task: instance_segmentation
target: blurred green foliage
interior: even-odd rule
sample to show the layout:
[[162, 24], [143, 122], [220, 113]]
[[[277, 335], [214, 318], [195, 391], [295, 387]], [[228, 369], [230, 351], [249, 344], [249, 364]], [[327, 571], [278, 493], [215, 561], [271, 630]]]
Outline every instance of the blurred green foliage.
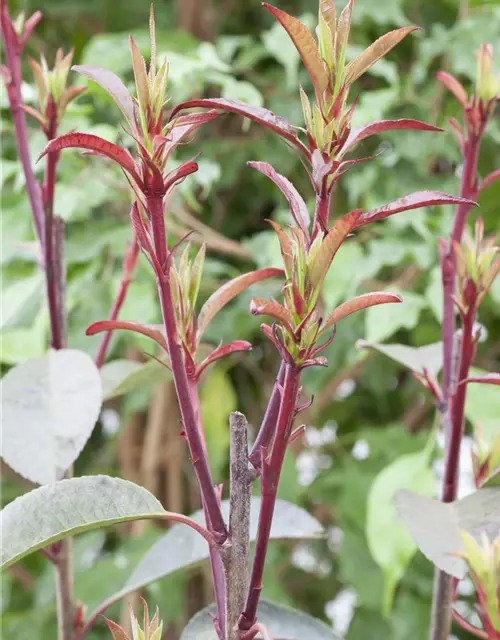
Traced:
[[[409, 373], [377, 353], [362, 362], [354, 343], [360, 338], [419, 346], [440, 340], [440, 289], [436, 238], [449, 233], [452, 210], [442, 208], [402, 214], [370, 228], [342, 248], [328, 277], [324, 304], [328, 308], [368, 287], [397, 285], [406, 300], [398, 309], [388, 305], [343, 321], [328, 352], [329, 368], [305, 375], [307, 391], [316, 395], [304, 443], [288, 456], [280, 495], [309, 507], [330, 531], [327, 540], [298, 548], [272, 547], [263, 591], [266, 597], [294, 605], [324, 619], [328, 616], [348, 640], [383, 639], [426, 639], [432, 588], [432, 566], [416, 554], [395, 591], [391, 616], [382, 615], [383, 573], [371, 556], [365, 532], [369, 489], [378, 473], [401, 456], [422, 452], [433, 417], [431, 405]], [[414, 117], [446, 127], [447, 118], [459, 116], [457, 106], [434, 80], [434, 71], [445, 67], [469, 85], [475, 74], [474, 52], [484, 40], [500, 51], [500, 3], [496, 0], [385, 0], [356, 0], [350, 56], [389, 29], [413, 23], [423, 27], [358, 82], [353, 94], [359, 94], [356, 124], [382, 118]], [[169, 55], [172, 103], [201, 93], [234, 97], [265, 106], [299, 124], [301, 119], [297, 82], [311, 92], [310, 82], [287, 38], [255, 0], [205, 0], [194, 4], [199, 19], [193, 34], [176, 26], [186, 20], [184, 1], [157, 0], [158, 52]], [[273, 184], [245, 166], [248, 160], [266, 160], [293, 181], [306, 198], [313, 197], [299, 160], [273, 136], [228, 115], [202, 131], [195, 145], [182, 150], [183, 158], [201, 150], [200, 172], [185, 182], [184, 200], [174, 204], [243, 246], [249, 259], [211, 250], [201, 295], [208, 296], [217, 281], [253, 267], [278, 264], [278, 246], [264, 219], [287, 220], [284, 204]], [[65, 152], [61, 160], [56, 193], [56, 211], [67, 223], [69, 345], [95, 354], [100, 337], [85, 337], [86, 326], [106, 317], [118, 286], [125, 243], [130, 237], [127, 185], [119, 171], [102, 160]], [[4, 94], [2, 98], [2, 238], [3, 300], [2, 367], [7, 367], [46, 351], [48, 325], [43, 286], [36, 270], [29, 211]], [[437, 189], [457, 194], [461, 158], [450, 130], [442, 134], [409, 132], [387, 134], [362, 145], [362, 156], [382, 154], [350, 171], [335, 194], [335, 210], [339, 215], [354, 207], [374, 207], [418, 189]], [[148, 2], [117, 0], [17, 0], [11, 11], [42, 9], [45, 19], [36, 31], [30, 54], [44, 52], [51, 61], [57, 47], [75, 48], [75, 62], [105, 66], [131, 82], [127, 35], [131, 30], [140, 47], [147, 49]], [[248, 313], [249, 298], [266, 290], [265, 283], [240, 296], [210, 327], [209, 340], [248, 339], [256, 345], [252, 353], [229, 360], [226, 368], [214, 369], [201, 391], [216, 478], [226, 475], [227, 413], [236, 405], [257, 425], [277, 366], [276, 353], [258, 332], [259, 321]], [[84, 535], [75, 544], [77, 597], [90, 607], [119, 586], [159, 533], [150, 527], [143, 536], [131, 538], [119, 532]], [[25, 585], [14, 572], [4, 578], [3, 619], [4, 637], [43, 640], [56, 637], [52, 570], [38, 554], [22, 564], [30, 579]], [[105, 93], [94, 84], [69, 110], [63, 128], [95, 133], [113, 141], [123, 140], [118, 111]], [[151, 323], [160, 321], [154, 282], [146, 261], [142, 257], [121, 317]], [[478, 346], [477, 364], [486, 370], [499, 370], [500, 286], [498, 282], [479, 312], [488, 338]], [[77, 474], [116, 473], [117, 434], [98, 427], [77, 465]], [[166, 622], [184, 618], [184, 581], [179, 577], [152, 585], [147, 594], [157, 603]], [[480, 172], [483, 176], [500, 165], [500, 121], [493, 119], [481, 151]], [[500, 231], [499, 181], [479, 197], [487, 233]], [[114, 336], [110, 356], [122, 358], [130, 347], [151, 350], [149, 342], [126, 332]], [[132, 410], [145, 409], [151, 398], [150, 387], [125, 397], [119, 418], [122, 426]], [[470, 398], [485, 425], [498, 418], [498, 395]], [[315, 3], [304, 0], [284, 0], [279, 6], [313, 24]], [[25, 489], [9, 477], [3, 481], [3, 501], [8, 501]], [[34, 128], [30, 140], [34, 159], [45, 142]], [[403, 470], [394, 481], [394, 490], [412, 481]], [[35, 99], [30, 77], [26, 71], [26, 101]], [[376, 543], [387, 551], [394, 542], [389, 535]], [[103, 626], [98, 625], [91, 638], [108, 638]], [[211, 26], [200, 40], [200, 19]]]

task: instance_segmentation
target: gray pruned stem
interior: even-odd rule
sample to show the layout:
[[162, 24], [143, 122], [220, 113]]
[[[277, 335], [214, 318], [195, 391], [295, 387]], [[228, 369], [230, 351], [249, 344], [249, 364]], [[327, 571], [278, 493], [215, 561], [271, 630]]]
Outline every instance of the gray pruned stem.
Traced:
[[249, 544], [250, 536], [250, 512], [252, 481], [248, 457], [247, 430], [247, 420], [241, 412], [233, 412], [230, 417], [230, 502], [229, 537], [223, 548], [223, 558], [226, 580], [226, 618], [227, 640], [238, 640], [239, 636], [238, 627], [238, 620], [244, 607], [249, 578], [248, 573]]

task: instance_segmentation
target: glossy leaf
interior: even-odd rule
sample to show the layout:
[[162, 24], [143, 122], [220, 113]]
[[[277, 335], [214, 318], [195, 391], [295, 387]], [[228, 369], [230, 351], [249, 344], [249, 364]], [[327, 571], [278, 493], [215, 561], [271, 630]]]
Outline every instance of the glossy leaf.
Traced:
[[[177, 571], [190, 569], [209, 557], [208, 547], [205, 540], [190, 528], [175, 525], [154, 544], [138, 564], [121, 590], [109, 596], [97, 609], [95, 613], [103, 611], [109, 606], [128, 594]], [[323, 529], [319, 522], [303, 509], [286, 501], [277, 499], [270, 535], [271, 539], [295, 540], [319, 538], [323, 536]], [[250, 541], [256, 540], [258, 517], [260, 506], [260, 497], [251, 497]], [[204, 524], [204, 516], [201, 510], [190, 516], [198, 524]], [[226, 499], [222, 504], [222, 512], [227, 522], [229, 512], [229, 504]]]
[[98, 418], [102, 401], [102, 390], [99, 372], [92, 359], [85, 352], [69, 349], [51, 351], [43, 357], [32, 359], [9, 370], [2, 380], [2, 426], [3, 446], [2, 457], [12, 469], [34, 483], [45, 484], [58, 480], [79, 455], [88, 439]]
[[352, 84], [374, 64], [383, 57], [395, 46], [410, 33], [420, 28], [418, 27], [406, 27], [397, 29], [385, 34], [379, 38], [354, 60], [346, 68], [344, 81], [348, 84]]
[[449, 73], [444, 71], [438, 71], [436, 74], [436, 78], [452, 93], [462, 106], [465, 106], [467, 103], [467, 94], [462, 84], [453, 76]]
[[228, 282], [223, 285], [208, 298], [201, 310], [198, 319], [198, 340], [200, 339], [211, 321], [220, 310], [239, 294], [252, 285], [270, 277], [284, 276], [283, 270], [276, 268], [264, 268], [241, 275]]
[[276, 115], [272, 112], [262, 107], [258, 107], [235, 99], [215, 98], [211, 99], [196, 99], [186, 101], [176, 106], [172, 111], [171, 118], [175, 117], [177, 113], [184, 109], [195, 108], [201, 108], [218, 109], [246, 117], [275, 132], [288, 141], [302, 152], [307, 157], [309, 157], [309, 151], [305, 145], [298, 139], [296, 130], [285, 118]]
[[60, 136], [49, 142], [39, 157], [39, 159], [48, 153], [57, 152], [69, 148], [78, 148], [93, 151], [110, 159], [118, 164], [131, 175], [138, 184], [142, 182], [137, 172], [133, 158], [127, 150], [97, 136], [89, 134], [79, 133], [69, 133]]
[[421, 491], [428, 495], [432, 495], [434, 488], [434, 475], [430, 466], [430, 461], [434, 440], [432, 435], [428, 444], [421, 452], [404, 455], [396, 459], [378, 474], [370, 488], [367, 506], [366, 537], [371, 554], [384, 573], [384, 586], [383, 609], [386, 616], [390, 613], [395, 589], [416, 549], [416, 545], [406, 529], [398, 519], [398, 515], [393, 502], [396, 492], [400, 489], [413, 489]]
[[311, 267], [309, 273], [310, 279], [314, 287], [319, 286], [324, 280], [336, 253], [347, 236], [355, 227], [358, 220], [361, 214], [361, 210], [356, 210], [337, 220], [324, 239]]
[[412, 130], [433, 131], [442, 132], [444, 129], [413, 119], [399, 119], [397, 120], [384, 120], [373, 122], [367, 125], [363, 125], [352, 129], [341, 151], [342, 155], [363, 140], [371, 136], [390, 131], [399, 130]]
[[158, 343], [167, 352], [167, 344], [162, 325], [149, 325], [131, 321], [111, 320], [102, 320], [94, 323], [87, 328], [86, 335], [91, 336], [103, 332], [118, 330], [126, 330], [146, 336]]
[[292, 215], [295, 221], [308, 237], [308, 230], [310, 222], [310, 216], [306, 205], [302, 197], [298, 192], [294, 185], [286, 178], [277, 172], [269, 163], [251, 161], [247, 164], [273, 181], [278, 187], [288, 201]]
[[93, 476], [64, 480], [30, 491], [7, 505], [2, 511], [2, 540], [1, 563], [3, 569], [18, 561], [26, 555], [64, 538], [95, 529], [126, 521], [157, 517], [163, 518], [169, 516], [158, 500], [144, 488], [127, 481], [106, 476]]
[[[265, 626], [271, 637], [275, 640], [341, 640], [325, 623], [298, 610], [262, 599], [259, 603], [257, 614], [258, 621]], [[218, 640], [213, 623], [213, 616], [216, 612], [215, 605], [210, 605], [197, 613], [189, 622], [187, 626], [182, 632], [180, 640]], [[263, 637], [259, 634], [255, 638], [259, 640]]]
[[298, 52], [311, 78], [313, 85], [320, 95], [328, 87], [328, 73], [326, 67], [321, 59], [319, 51], [315, 40], [305, 25], [295, 18], [283, 11], [265, 2], [262, 4], [280, 23], [287, 32]]
[[119, 77], [109, 70], [99, 67], [91, 65], [74, 65], [72, 69], [82, 74], [100, 86], [111, 96], [126, 118], [131, 126], [135, 129], [134, 106], [133, 98]]
[[419, 191], [406, 196], [374, 210], [363, 213], [354, 228], [358, 228], [372, 222], [384, 219], [390, 216], [400, 212], [411, 210], [428, 206], [452, 204], [452, 205], [464, 203], [472, 206], [476, 206], [476, 202], [437, 191]]
[[395, 503], [399, 514], [422, 553], [441, 570], [459, 579], [465, 576], [467, 569], [464, 560], [456, 555], [464, 551], [463, 541], [461, 532], [465, 531], [478, 541], [485, 535], [492, 543], [500, 533], [500, 486], [479, 489], [474, 493], [460, 500], [447, 504], [404, 490], [397, 493]]
[[433, 343], [419, 348], [406, 346], [401, 344], [389, 344], [373, 343], [361, 340], [357, 344], [358, 348], [366, 348], [375, 350], [385, 355], [395, 361], [403, 365], [416, 373], [423, 374], [425, 369], [431, 374], [435, 376], [438, 374], [442, 366], [442, 342]]
[[394, 303], [401, 303], [402, 299], [400, 295], [392, 293], [382, 292], [370, 292], [356, 297], [338, 306], [327, 318], [322, 328], [323, 332], [339, 321], [357, 311], [381, 304]]

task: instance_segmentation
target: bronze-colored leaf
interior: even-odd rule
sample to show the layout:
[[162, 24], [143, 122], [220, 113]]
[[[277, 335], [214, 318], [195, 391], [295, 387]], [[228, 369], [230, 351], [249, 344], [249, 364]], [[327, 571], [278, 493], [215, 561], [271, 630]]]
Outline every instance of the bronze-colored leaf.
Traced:
[[402, 302], [402, 298], [398, 294], [383, 292], [370, 292], [356, 297], [338, 306], [328, 317], [321, 331], [325, 331], [344, 318], [357, 311], [381, 304], [392, 303], [398, 303]]
[[420, 28], [418, 27], [406, 27], [394, 30], [380, 37], [353, 61], [346, 67], [345, 82], [351, 84], [355, 81], [373, 65], [410, 33]]

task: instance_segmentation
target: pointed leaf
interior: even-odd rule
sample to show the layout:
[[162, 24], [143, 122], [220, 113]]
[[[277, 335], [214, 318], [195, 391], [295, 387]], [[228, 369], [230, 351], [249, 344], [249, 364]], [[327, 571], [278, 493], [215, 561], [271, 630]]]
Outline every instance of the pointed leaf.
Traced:
[[89, 134], [77, 133], [69, 133], [60, 136], [50, 141], [40, 155], [38, 159], [39, 160], [48, 153], [60, 151], [69, 148], [79, 148], [93, 151], [105, 156], [117, 163], [133, 177], [138, 184], [141, 184], [141, 180], [136, 171], [136, 167], [133, 159], [131, 155], [127, 150], [97, 136]]
[[342, 149], [342, 155], [344, 154], [354, 146], [370, 136], [389, 131], [398, 130], [411, 130], [434, 131], [442, 132], [444, 129], [413, 119], [400, 119], [396, 120], [384, 120], [378, 121], [352, 129]]
[[112, 634], [114, 640], [130, 640], [128, 636], [122, 627], [113, 621], [103, 616]]
[[118, 523], [147, 518], [164, 518], [170, 515], [163, 508], [158, 500], [144, 488], [124, 480], [100, 475], [63, 480], [31, 491], [13, 501], [2, 510], [2, 537], [1, 564], [4, 569], [29, 554], [61, 539], [80, 533]]
[[215, 110], [210, 110], [212, 111], [191, 114], [183, 116], [179, 116], [174, 120], [173, 127], [167, 137], [167, 142], [165, 146], [165, 152], [168, 154], [187, 136], [201, 126], [219, 117], [222, 115]]
[[288, 331], [292, 334], [294, 333], [293, 324], [293, 319], [291, 313], [276, 301], [270, 301], [260, 298], [253, 298], [250, 304], [250, 312], [254, 315], [267, 315], [273, 318], [280, 323], [285, 326]]
[[280, 23], [287, 32], [298, 52], [311, 78], [314, 87], [317, 93], [321, 94], [328, 87], [328, 72], [322, 60], [315, 40], [310, 32], [305, 25], [295, 18], [283, 11], [265, 2], [262, 4]]
[[469, 383], [473, 382], [477, 383], [495, 385], [500, 385], [500, 373], [489, 373], [487, 374], [468, 378], [464, 381]]
[[478, 206], [474, 201], [454, 196], [444, 193], [436, 191], [418, 191], [374, 210], [363, 213], [354, 228], [358, 228], [372, 222], [384, 219], [399, 212], [430, 206], [452, 204], [467, 204], [471, 206]]
[[492, 543], [500, 533], [500, 486], [482, 488], [462, 499], [448, 504], [427, 498], [406, 490], [397, 491], [395, 502], [397, 511], [409, 530], [421, 552], [440, 569], [450, 575], [460, 579], [464, 579], [467, 569], [464, 560], [457, 555], [465, 551], [461, 532], [466, 532], [479, 542], [484, 534]]
[[323, 332], [344, 318], [357, 311], [380, 304], [395, 303], [403, 302], [401, 296], [393, 293], [379, 292], [371, 292], [356, 297], [342, 304], [333, 311], [328, 317], [322, 328]]
[[127, 330], [149, 337], [158, 343], [163, 349], [167, 351], [167, 345], [162, 325], [149, 325], [131, 321], [109, 320], [95, 322], [86, 329], [86, 335], [90, 336], [104, 331]]
[[248, 351], [252, 350], [252, 345], [250, 342], [243, 340], [237, 340], [227, 345], [221, 345], [213, 351], [201, 362], [197, 368], [197, 376], [200, 376], [206, 367], [218, 360], [227, 356], [233, 353]]
[[404, 27], [387, 33], [379, 38], [354, 60], [347, 66], [344, 81], [348, 84], [352, 84], [374, 64], [388, 53], [394, 47], [410, 33], [421, 28], [417, 27]]
[[500, 179], [500, 169], [497, 169], [489, 174], [481, 181], [480, 186], [480, 192], [481, 192], [487, 188], [496, 181]]
[[347, 236], [355, 227], [358, 220], [361, 214], [361, 210], [356, 210], [337, 220], [324, 239], [309, 272], [310, 279], [314, 287], [319, 286], [324, 280], [336, 253]]
[[309, 235], [308, 230], [310, 222], [310, 217], [305, 202], [292, 183], [286, 178], [280, 174], [267, 162], [262, 162], [250, 161], [247, 164], [272, 180], [279, 188], [289, 203], [290, 209], [294, 219], [307, 237]]
[[235, 99], [216, 98], [214, 99], [197, 99], [186, 101], [176, 106], [171, 113], [171, 119], [182, 110], [192, 108], [213, 108], [240, 115], [246, 117], [275, 132], [288, 141], [298, 149], [308, 158], [310, 153], [306, 146], [298, 139], [296, 130], [285, 118], [276, 115], [272, 112], [262, 107], [257, 107]]
[[[106, 608], [126, 595], [177, 571], [188, 569], [209, 558], [208, 546], [203, 538], [190, 528], [174, 525], [165, 535], [155, 542], [136, 567], [121, 590], [109, 596], [90, 617]], [[270, 535], [271, 539], [294, 540], [316, 539], [323, 537], [323, 529], [319, 522], [303, 509], [279, 498], [276, 502], [275, 513], [272, 523]], [[250, 540], [254, 542], [257, 534], [260, 498], [252, 496], [250, 516]], [[201, 509], [190, 517], [200, 524], [205, 522]], [[229, 502], [224, 500], [221, 506], [224, 517], [227, 522], [229, 511]]]
[[389, 344], [371, 343], [360, 339], [357, 343], [357, 348], [367, 348], [375, 350], [383, 354], [413, 371], [422, 375], [424, 374], [424, 369], [434, 376], [438, 374], [442, 366], [442, 342], [437, 342], [417, 348], [399, 344]]
[[126, 87], [119, 77], [109, 70], [99, 67], [91, 65], [74, 65], [71, 69], [82, 74], [103, 88], [113, 99], [131, 126], [135, 129], [134, 106], [133, 98]]
[[465, 107], [467, 103], [467, 94], [462, 84], [453, 76], [447, 72], [443, 71], [438, 71], [436, 74], [436, 78], [452, 93], [463, 107]]
[[132, 58], [133, 69], [139, 103], [142, 110], [145, 111], [149, 103], [149, 84], [145, 61], [134, 41], [131, 35], [129, 37], [129, 41]]
[[222, 286], [210, 296], [201, 309], [198, 319], [198, 330], [197, 334], [199, 340], [214, 317], [221, 309], [240, 293], [252, 285], [265, 279], [284, 275], [283, 269], [274, 268], [264, 268], [241, 275], [226, 283]]
[[102, 390], [99, 372], [92, 359], [85, 352], [69, 349], [48, 352], [44, 357], [29, 360], [9, 370], [2, 380], [2, 411], [3, 459], [17, 472], [34, 483], [45, 484], [58, 480], [79, 455], [88, 439], [98, 418], [102, 401]]
[[287, 234], [279, 224], [272, 220], [267, 220], [271, 225], [275, 231], [278, 237], [283, 263], [285, 267], [286, 273], [290, 276], [292, 272], [293, 257], [292, 246], [289, 238]]
[[[338, 636], [323, 622], [301, 611], [286, 606], [261, 599], [258, 606], [257, 615], [259, 623], [263, 624], [269, 633], [269, 637], [275, 640], [341, 640]], [[215, 605], [210, 605], [197, 613], [193, 616], [183, 631], [180, 640], [218, 640], [213, 623], [213, 616], [217, 613]], [[259, 640], [262, 636], [258, 634], [255, 640]]]
[[[345, 55], [351, 26], [353, 5], [354, 0], [349, 0], [340, 14], [337, 25], [337, 31], [335, 41], [335, 58], [337, 67], [336, 72], [339, 74], [336, 83], [338, 84], [342, 79], [345, 61]], [[337, 95], [339, 86], [336, 86], [335, 94]]]

